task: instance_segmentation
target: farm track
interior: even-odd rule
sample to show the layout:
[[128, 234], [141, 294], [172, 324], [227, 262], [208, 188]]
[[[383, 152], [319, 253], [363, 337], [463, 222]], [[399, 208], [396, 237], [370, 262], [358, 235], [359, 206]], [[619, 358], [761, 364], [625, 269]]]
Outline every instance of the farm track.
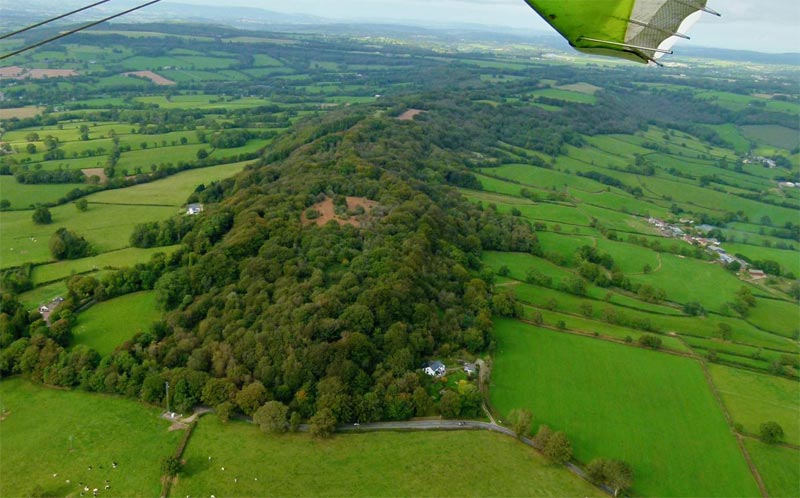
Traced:
[[129, 206], [138, 206], [161, 207], [170, 207], [179, 208], [179, 205], [171, 204], [166, 204], [144, 203], [132, 203], [110, 202], [98, 202], [94, 201], [89, 204], [102, 205]]
[[[706, 362], [701, 358], [695, 355], [695, 358], [699, 363], [712, 394], [720, 409], [732, 434], [736, 440], [738, 446], [746, 462], [763, 498], [770, 498], [762, 477], [755, 465], [743, 441], [743, 437], [735, 430], [733, 419], [718, 390], [709, 371]], [[689, 346], [684, 342], [687, 347]], [[679, 340], [683, 341], [678, 337]]]

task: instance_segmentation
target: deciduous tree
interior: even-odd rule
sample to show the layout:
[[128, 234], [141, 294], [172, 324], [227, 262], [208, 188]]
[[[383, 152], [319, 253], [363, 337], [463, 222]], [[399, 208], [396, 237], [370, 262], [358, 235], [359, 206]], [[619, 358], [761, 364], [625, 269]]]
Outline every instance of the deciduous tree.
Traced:
[[256, 411], [253, 416], [254, 422], [259, 425], [262, 431], [269, 433], [284, 433], [287, 429], [287, 419], [288, 409], [286, 405], [278, 401], [269, 401]]
[[515, 409], [510, 412], [509, 417], [512, 426], [512, 430], [514, 431], [518, 438], [527, 437], [529, 436], [532, 428], [532, 414], [530, 410], [526, 409]]

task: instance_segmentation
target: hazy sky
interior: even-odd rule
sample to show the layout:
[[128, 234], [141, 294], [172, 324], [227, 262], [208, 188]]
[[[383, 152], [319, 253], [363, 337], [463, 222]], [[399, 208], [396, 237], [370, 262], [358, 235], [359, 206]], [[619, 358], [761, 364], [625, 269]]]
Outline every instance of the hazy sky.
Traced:
[[[306, 13], [328, 18], [343, 20], [354, 19], [423, 21], [427, 23], [475, 23], [545, 30], [550, 28], [521, 0], [229, 0], [225, 1], [203, 0], [170, 0], [174, 2], [213, 5], [234, 5], [256, 7], [287, 13]], [[695, 45], [747, 49], [769, 52], [800, 52], [800, 4], [800, 0], [710, 0], [708, 6], [724, 14], [722, 18], [706, 15], [701, 20], [691, 31], [692, 41]]]

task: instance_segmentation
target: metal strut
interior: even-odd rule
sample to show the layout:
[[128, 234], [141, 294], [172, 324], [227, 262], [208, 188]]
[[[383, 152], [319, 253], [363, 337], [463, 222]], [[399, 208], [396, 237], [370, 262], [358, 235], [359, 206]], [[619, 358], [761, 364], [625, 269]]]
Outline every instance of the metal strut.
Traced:
[[651, 51], [659, 53], [670, 54], [675, 53], [671, 50], [667, 50], [656, 48], [633, 45], [617, 42], [603, 40], [585, 37], [582, 36], [578, 38], [578, 41], [584, 40], [594, 42], [612, 45], [627, 48], [639, 50]]

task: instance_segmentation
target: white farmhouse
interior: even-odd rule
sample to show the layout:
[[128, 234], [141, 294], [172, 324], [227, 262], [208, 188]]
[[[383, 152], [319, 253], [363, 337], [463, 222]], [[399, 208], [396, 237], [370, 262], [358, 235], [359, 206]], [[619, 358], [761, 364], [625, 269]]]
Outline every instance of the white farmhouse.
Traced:
[[431, 376], [440, 377], [444, 375], [446, 371], [446, 367], [442, 362], [437, 360], [438, 361], [431, 362], [426, 365], [423, 370], [427, 375]]

